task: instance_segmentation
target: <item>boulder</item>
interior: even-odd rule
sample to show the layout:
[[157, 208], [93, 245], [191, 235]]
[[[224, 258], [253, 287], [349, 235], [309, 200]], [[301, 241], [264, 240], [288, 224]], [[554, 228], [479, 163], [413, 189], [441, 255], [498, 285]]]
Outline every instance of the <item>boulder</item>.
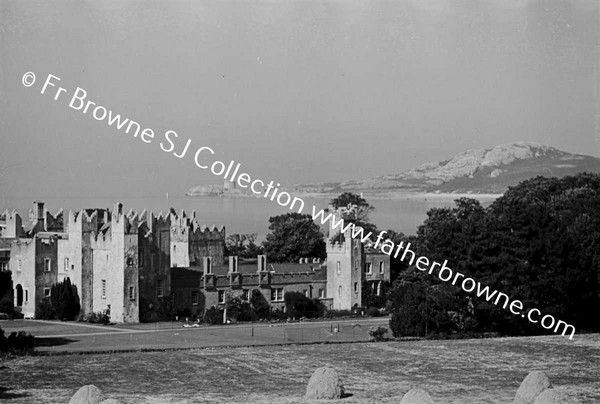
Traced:
[[429, 394], [425, 390], [418, 388], [413, 388], [405, 394], [399, 404], [434, 404], [434, 402], [431, 398]]
[[316, 369], [309, 381], [306, 392], [305, 399], [338, 399], [343, 398], [345, 394], [344, 387], [337, 372], [334, 369], [326, 367], [321, 367]]
[[546, 389], [535, 398], [534, 404], [578, 404], [579, 400], [568, 397], [565, 393], [558, 391], [554, 389]]
[[98, 404], [103, 401], [103, 397], [102, 393], [100, 389], [93, 385], [86, 385], [82, 387], [74, 394], [68, 404]]
[[516, 404], [533, 404], [536, 397], [546, 389], [552, 388], [552, 384], [546, 374], [542, 371], [532, 371], [524, 379], [516, 393], [513, 403]]

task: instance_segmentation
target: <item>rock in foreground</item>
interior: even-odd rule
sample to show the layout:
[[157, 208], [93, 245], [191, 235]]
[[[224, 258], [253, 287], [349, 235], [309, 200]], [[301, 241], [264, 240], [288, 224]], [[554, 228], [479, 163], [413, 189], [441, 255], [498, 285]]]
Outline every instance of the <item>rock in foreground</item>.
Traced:
[[93, 385], [86, 385], [82, 387], [74, 394], [68, 404], [98, 404], [103, 401], [103, 397], [102, 393], [100, 389]]
[[576, 399], [569, 398], [565, 393], [563, 393], [554, 389], [547, 389], [537, 396], [533, 404], [577, 404], [580, 402]]
[[306, 392], [305, 399], [338, 399], [343, 398], [345, 393], [343, 385], [338, 374], [334, 369], [326, 367], [320, 367], [314, 372], [309, 381]]
[[429, 394], [425, 390], [418, 388], [413, 388], [405, 394], [399, 404], [434, 404], [434, 403]]
[[518, 389], [513, 404], [533, 404], [537, 396], [547, 389], [552, 388], [552, 384], [546, 374], [542, 371], [531, 371], [525, 378]]

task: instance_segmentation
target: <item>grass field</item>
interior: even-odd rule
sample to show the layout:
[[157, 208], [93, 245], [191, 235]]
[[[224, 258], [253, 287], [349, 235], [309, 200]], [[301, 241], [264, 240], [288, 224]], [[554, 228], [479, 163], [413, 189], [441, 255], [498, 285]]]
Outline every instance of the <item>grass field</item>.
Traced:
[[578, 335], [572, 342], [562, 337], [499, 338], [495, 339], [301, 345], [197, 349], [161, 352], [126, 352], [114, 354], [75, 354], [21, 358], [3, 363], [0, 397], [8, 403], [67, 403], [71, 395], [82, 385], [94, 383], [108, 395], [125, 403], [275, 403], [294, 403], [302, 401], [307, 381], [316, 367], [326, 365], [336, 368], [341, 375], [347, 390], [353, 396], [342, 400], [349, 403], [396, 403], [409, 388], [419, 386], [429, 391], [436, 403], [510, 403], [522, 379], [532, 370], [545, 370], [556, 387], [575, 396], [583, 403], [600, 403], [600, 335]]

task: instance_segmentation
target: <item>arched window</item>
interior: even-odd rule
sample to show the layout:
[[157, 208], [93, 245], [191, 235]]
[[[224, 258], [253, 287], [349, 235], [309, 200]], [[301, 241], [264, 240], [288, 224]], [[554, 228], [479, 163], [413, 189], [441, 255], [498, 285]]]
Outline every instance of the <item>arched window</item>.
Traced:
[[16, 299], [16, 306], [22, 306], [23, 304], [23, 289], [21, 285], [19, 284], [18, 284], [15, 289]]

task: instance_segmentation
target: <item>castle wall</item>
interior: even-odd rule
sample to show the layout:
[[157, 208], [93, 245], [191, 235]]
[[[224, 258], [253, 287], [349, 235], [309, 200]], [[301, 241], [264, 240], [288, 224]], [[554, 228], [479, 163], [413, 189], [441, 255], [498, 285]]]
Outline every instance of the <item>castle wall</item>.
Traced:
[[332, 308], [335, 310], [349, 310], [356, 306], [360, 307], [361, 303], [363, 260], [363, 248], [362, 243], [358, 240], [353, 240], [348, 233], [343, 243], [338, 243], [332, 244], [327, 240], [327, 297], [333, 299], [333, 304]]
[[189, 242], [189, 228], [185, 225], [174, 225], [171, 227], [170, 240], [170, 267], [190, 267], [189, 251], [190, 249]]
[[5, 212], [5, 228], [0, 237], [5, 238], [18, 238], [24, 236], [24, 232], [22, 224], [22, 220], [19, 214], [15, 211], [9, 212], [7, 209]]
[[[58, 282], [57, 253], [58, 244], [56, 238], [34, 238], [36, 244], [35, 259], [35, 289], [35, 301], [40, 302], [44, 297], [44, 290], [50, 288]], [[49, 260], [50, 271], [45, 270], [45, 261]]]
[[189, 234], [189, 261], [190, 265], [201, 265], [203, 257], [212, 257], [214, 265], [221, 265], [225, 262], [224, 258], [225, 238], [225, 227], [218, 228], [214, 227], [209, 228], [204, 226], [198, 226], [197, 223], [192, 223]]
[[[10, 266], [12, 273], [15, 307], [23, 313], [27, 317], [34, 317], [35, 313], [36, 299], [36, 241], [35, 239], [20, 239], [15, 241], [11, 245], [10, 262]], [[17, 285], [21, 285], [23, 292], [23, 302], [21, 306], [17, 306]]]

